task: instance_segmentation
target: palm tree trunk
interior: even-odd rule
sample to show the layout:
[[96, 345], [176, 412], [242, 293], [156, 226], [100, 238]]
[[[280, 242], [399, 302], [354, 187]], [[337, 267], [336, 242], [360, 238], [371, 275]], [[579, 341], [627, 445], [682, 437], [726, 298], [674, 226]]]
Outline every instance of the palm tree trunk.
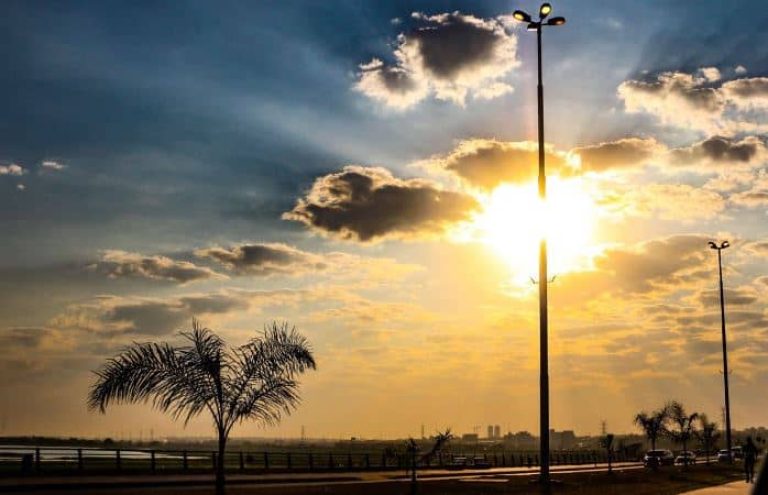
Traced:
[[225, 492], [225, 452], [227, 437], [223, 429], [219, 428], [218, 435], [218, 453], [216, 465], [216, 478], [215, 482], [217, 495], [223, 495]]

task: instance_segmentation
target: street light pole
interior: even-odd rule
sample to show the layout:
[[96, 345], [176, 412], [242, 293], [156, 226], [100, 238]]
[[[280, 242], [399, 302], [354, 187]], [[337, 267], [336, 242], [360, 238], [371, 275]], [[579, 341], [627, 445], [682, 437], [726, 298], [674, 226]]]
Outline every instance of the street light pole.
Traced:
[[[540, 482], [547, 487], [550, 483], [549, 388], [548, 361], [548, 287], [547, 244], [546, 235], [541, 236], [539, 251], [539, 284], [540, 362]], [[520, 10], [515, 11], [513, 16], [516, 20], [528, 23], [528, 30], [535, 30], [537, 37], [538, 84], [537, 88], [538, 104], [538, 191], [540, 200], [544, 205], [546, 198], [546, 179], [544, 125], [544, 107], [542, 65], [542, 27], [547, 26], [558, 26], [565, 23], [565, 19], [561, 17], [555, 17], [545, 21], [552, 10], [550, 3], [543, 3], [539, 10], [539, 21], [533, 21], [530, 15]]]
[[730, 460], [732, 461], [732, 445], [729, 392], [729, 381], [727, 351], [726, 326], [725, 317], [724, 291], [721, 250], [728, 248], [730, 245], [728, 241], [724, 241], [719, 245], [711, 241], [709, 243], [710, 248], [717, 251], [718, 260], [719, 288], [721, 316], [722, 349], [723, 359], [723, 373], [724, 381], [726, 442]]

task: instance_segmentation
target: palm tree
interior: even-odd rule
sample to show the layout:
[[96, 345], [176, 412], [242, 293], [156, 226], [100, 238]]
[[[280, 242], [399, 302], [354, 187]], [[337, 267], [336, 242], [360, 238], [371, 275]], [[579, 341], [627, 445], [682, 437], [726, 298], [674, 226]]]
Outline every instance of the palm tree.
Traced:
[[[668, 405], [670, 420], [678, 430], [668, 430], [668, 435], [676, 442], [682, 444], [682, 450], [687, 451], [687, 442], [694, 436], [695, 430], [695, 422], [699, 417], [698, 413], [687, 414], [683, 405], [677, 401], [673, 401]], [[688, 466], [688, 458], [684, 457], [684, 467]]]
[[701, 429], [695, 433], [701, 443], [705, 453], [706, 459], [706, 463], [709, 464], [709, 460], [710, 452], [718, 440], [720, 435], [717, 430], [718, 426], [717, 423], [709, 421], [707, 415], [703, 413], [699, 415], [699, 420]]
[[665, 431], [665, 425], [669, 417], [669, 412], [667, 407], [664, 407], [650, 414], [643, 411], [637, 414], [634, 419], [635, 424], [642, 428], [647, 438], [651, 443], [651, 450], [656, 450], [656, 443], [658, 439]]
[[299, 403], [297, 376], [317, 366], [307, 339], [286, 323], [265, 326], [264, 332], [238, 348], [226, 348], [223, 340], [193, 319], [191, 332], [180, 332], [187, 345], [173, 346], [167, 343], [135, 343], [116, 356], [108, 360], [96, 374], [98, 378], [91, 388], [88, 399], [88, 407], [104, 413], [111, 403], [151, 403], [158, 410], [168, 413], [175, 419], [184, 418], [185, 427], [191, 418], [207, 411], [213, 419], [218, 439], [218, 456], [216, 460], [216, 493], [224, 493], [224, 459], [227, 440], [233, 425], [252, 420], [269, 426], [278, 423], [283, 413], [289, 414]]

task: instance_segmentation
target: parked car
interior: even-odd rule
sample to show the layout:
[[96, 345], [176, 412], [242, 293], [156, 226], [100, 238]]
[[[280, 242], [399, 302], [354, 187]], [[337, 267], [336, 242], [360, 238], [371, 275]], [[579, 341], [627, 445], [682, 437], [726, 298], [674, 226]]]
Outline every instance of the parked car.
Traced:
[[461, 456], [455, 456], [446, 464], [446, 468], [452, 470], [459, 470], [464, 469], [468, 466], [468, 461], [467, 457]]
[[643, 459], [644, 465], [646, 467], [656, 467], [666, 465], [673, 465], [675, 461], [674, 454], [670, 450], [664, 449], [658, 449], [656, 450], [651, 450], [647, 452]]
[[695, 464], [697, 456], [694, 452], [690, 451], [681, 451], [679, 455], [676, 457], [675, 462], [677, 464]]
[[717, 456], [717, 461], [720, 462], [731, 462], [733, 458], [731, 452], [726, 449], [722, 449], [724, 450], [719, 450]]
[[735, 459], [739, 460], [744, 458], [744, 454], [741, 446], [736, 446], [732, 448], [732, 452]]
[[485, 458], [481, 456], [477, 457], [473, 457], [475, 458], [471, 460], [471, 467], [475, 468], [476, 469], [488, 469], [492, 467], [490, 462]]

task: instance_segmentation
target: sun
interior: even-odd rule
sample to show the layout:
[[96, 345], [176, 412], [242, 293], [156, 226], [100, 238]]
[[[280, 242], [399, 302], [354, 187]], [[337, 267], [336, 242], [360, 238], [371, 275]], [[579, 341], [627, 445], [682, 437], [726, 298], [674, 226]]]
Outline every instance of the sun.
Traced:
[[545, 203], [538, 198], [537, 184], [511, 185], [505, 184], [497, 187], [490, 195], [481, 199], [483, 210], [475, 219], [473, 226], [482, 241], [492, 247], [511, 269], [514, 281], [530, 284], [530, 279], [538, 277], [539, 242], [543, 235], [547, 240], [549, 272], [552, 276], [588, 266], [596, 248], [593, 240], [598, 208], [581, 179], [560, 179], [552, 176], [548, 184], [548, 197]]

